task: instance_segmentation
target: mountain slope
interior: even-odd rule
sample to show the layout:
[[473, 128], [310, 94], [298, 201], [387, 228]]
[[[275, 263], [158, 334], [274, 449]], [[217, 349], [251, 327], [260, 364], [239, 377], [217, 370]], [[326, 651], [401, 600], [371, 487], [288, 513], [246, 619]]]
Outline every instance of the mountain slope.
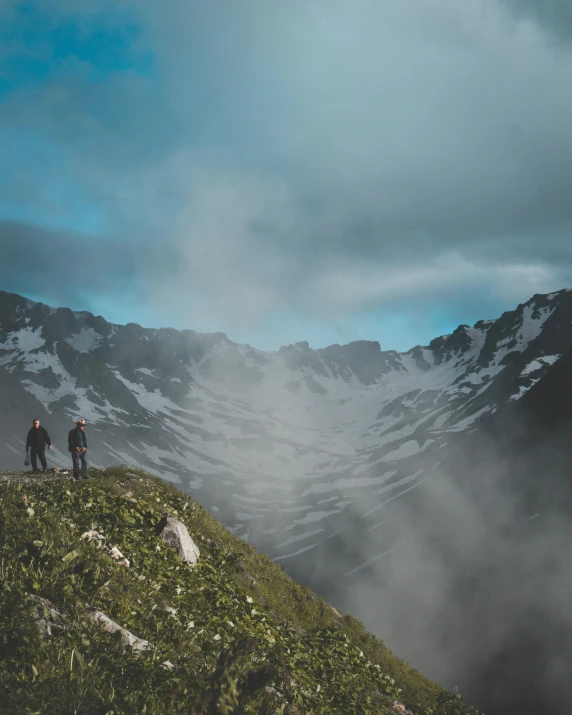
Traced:
[[[341, 615], [321, 599], [288, 578], [282, 569], [228, 532], [190, 498], [143, 473], [117, 469], [101, 473], [86, 483], [75, 483], [60, 478], [51, 481], [4, 477], [0, 484], [0, 540], [3, 554], [0, 593], [0, 712], [87, 713], [224, 713], [399, 713], [412, 706], [415, 715], [449, 715], [474, 712], [396, 658], [352, 617]], [[165, 512], [187, 524], [202, 553], [192, 570], [157, 535]], [[97, 625], [103, 613], [137, 635], [138, 648], [126, 649], [120, 640]], [[84, 538], [90, 528], [102, 531], [129, 560], [123, 565]]]
[[[569, 712], [565, 677], [555, 676], [554, 694], [545, 692], [545, 683], [570, 660], [565, 649], [547, 634], [570, 629], [563, 609], [533, 620], [529, 613], [545, 611], [554, 588], [560, 594], [565, 586], [556, 555], [567, 549], [569, 517], [565, 484], [571, 461], [565, 450], [568, 432], [560, 430], [568, 406], [566, 391], [572, 347], [572, 291], [536, 296], [496, 320], [480, 321], [404, 353], [382, 351], [377, 343], [364, 341], [315, 351], [303, 342], [268, 353], [230, 342], [224, 335], [113, 325], [91, 314], [51, 308], [0, 292], [0, 397], [2, 401], [0, 457], [7, 466], [21, 466], [24, 438], [32, 417], [38, 416], [48, 428], [56, 445], [52, 463], [68, 466], [64, 437], [77, 415], [87, 418], [91, 460], [100, 467], [116, 463], [136, 464], [178, 484], [231, 529], [283, 565], [291, 575], [325, 595], [331, 603], [356, 614], [394, 648], [438, 682], [456, 686], [492, 715], [507, 715], [507, 702], [519, 703], [512, 712], [524, 715], [517, 679], [530, 684], [526, 696], [533, 713], [550, 701]], [[533, 622], [538, 658], [521, 662], [522, 641], [513, 636]], [[528, 582], [526, 598], [518, 589], [523, 580]], [[471, 667], [459, 667], [471, 654]]]
[[[361, 342], [314, 351], [302, 342], [269, 354], [230, 341], [223, 335], [114, 325], [90, 314], [52, 308], [0, 292], [0, 394], [5, 408], [0, 419], [5, 438], [0, 453], [5, 465], [21, 465], [24, 435], [31, 418], [38, 415], [52, 432], [55, 441], [54, 464], [67, 465], [65, 434], [78, 414], [89, 421], [92, 461], [102, 467], [116, 462], [138, 464], [177, 483], [194, 494], [237, 533], [270, 550], [275, 559], [306, 558], [322, 543], [339, 535], [340, 523], [351, 523], [353, 511], [376, 524], [384, 501], [406, 494], [419, 485], [441, 459], [447, 443], [504, 404], [519, 399], [572, 348], [572, 291], [564, 291], [536, 297], [495, 321], [481, 321], [402, 354], [380, 350], [379, 343]], [[341, 566], [347, 572], [358, 566], [352, 553]]]

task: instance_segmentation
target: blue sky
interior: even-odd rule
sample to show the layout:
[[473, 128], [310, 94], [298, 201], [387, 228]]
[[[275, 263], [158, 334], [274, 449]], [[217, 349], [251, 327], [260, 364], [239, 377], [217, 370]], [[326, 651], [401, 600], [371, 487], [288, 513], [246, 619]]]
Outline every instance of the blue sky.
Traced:
[[0, 287], [51, 303], [98, 313], [113, 321], [227, 332], [231, 339], [267, 349], [304, 339], [313, 347], [359, 339], [378, 340], [384, 348], [404, 350], [464, 324], [497, 315], [536, 294], [572, 285], [572, 202], [568, 201], [572, 175], [572, 80], [571, 5], [555, 0], [540, 5], [526, 1], [383, 0], [262, 2], [149, 0], [16, 2], [0, 1]]

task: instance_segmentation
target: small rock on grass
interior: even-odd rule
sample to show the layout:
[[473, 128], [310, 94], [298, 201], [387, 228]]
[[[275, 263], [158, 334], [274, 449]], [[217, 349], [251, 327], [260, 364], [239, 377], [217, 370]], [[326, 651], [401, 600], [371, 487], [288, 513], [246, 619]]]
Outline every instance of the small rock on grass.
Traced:
[[88, 542], [95, 541], [98, 547], [106, 551], [111, 557], [115, 559], [118, 564], [128, 567], [130, 566], [130, 562], [120, 551], [117, 547], [113, 545], [101, 534], [95, 530], [93, 528], [81, 535], [81, 539], [86, 539]]
[[50, 601], [34, 594], [26, 594], [35, 603], [35, 621], [41, 636], [46, 637], [52, 636], [53, 629], [65, 629], [61, 622], [62, 614]]

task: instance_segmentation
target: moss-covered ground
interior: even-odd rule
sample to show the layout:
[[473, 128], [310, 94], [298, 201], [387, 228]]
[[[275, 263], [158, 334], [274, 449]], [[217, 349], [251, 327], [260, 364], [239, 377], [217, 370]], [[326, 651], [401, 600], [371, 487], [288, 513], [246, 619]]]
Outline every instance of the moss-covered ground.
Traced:
[[[476, 712], [396, 657], [352, 616], [343, 616], [309, 590], [288, 577], [284, 569], [227, 530], [197, 503], [164, 481], [133, 469], [116, 468], [92, 472], [90, 480], [78, 482], [63, 478], [23, 483], [13, 480], [0, 483], [0, 714], [103, 715], [185, 713], [194, 715], [244, 713], [393, 714], [396, 700], [417, 715], [468, 715]], [[202, 553], [196, 568], [191, 569], [157, 535], [165, 512], [183, 521]], [[124, 650], [117, 635], [108, 634], [89, 617], [90, 608], [96, 608], [153, 646], [141, 654]], [[41, 637], [36, 621], [38, 605], [28, 594], [45, 597], [61, 612], [60, 627], [53, 627], [51, 637]], [[107, 537], [130, 560], [130, 567], [121, 566], [97, 546], [79, 537], [92, 527]], [[161, 665], [167, 659], [175, 666], [169, 670]]]

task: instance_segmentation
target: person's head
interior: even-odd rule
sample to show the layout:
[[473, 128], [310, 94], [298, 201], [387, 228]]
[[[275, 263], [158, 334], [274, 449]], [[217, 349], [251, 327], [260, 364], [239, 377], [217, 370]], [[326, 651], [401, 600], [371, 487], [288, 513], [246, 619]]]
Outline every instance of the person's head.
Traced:
[[40, 420], [38, 419], [34, 419], [33, 422], [33, 427], [37, 429], [40, 425]]
[[83, 429], [85, 426], [85, 419], [79, 419], [77, 422], [77, 427], [81, 429]]

